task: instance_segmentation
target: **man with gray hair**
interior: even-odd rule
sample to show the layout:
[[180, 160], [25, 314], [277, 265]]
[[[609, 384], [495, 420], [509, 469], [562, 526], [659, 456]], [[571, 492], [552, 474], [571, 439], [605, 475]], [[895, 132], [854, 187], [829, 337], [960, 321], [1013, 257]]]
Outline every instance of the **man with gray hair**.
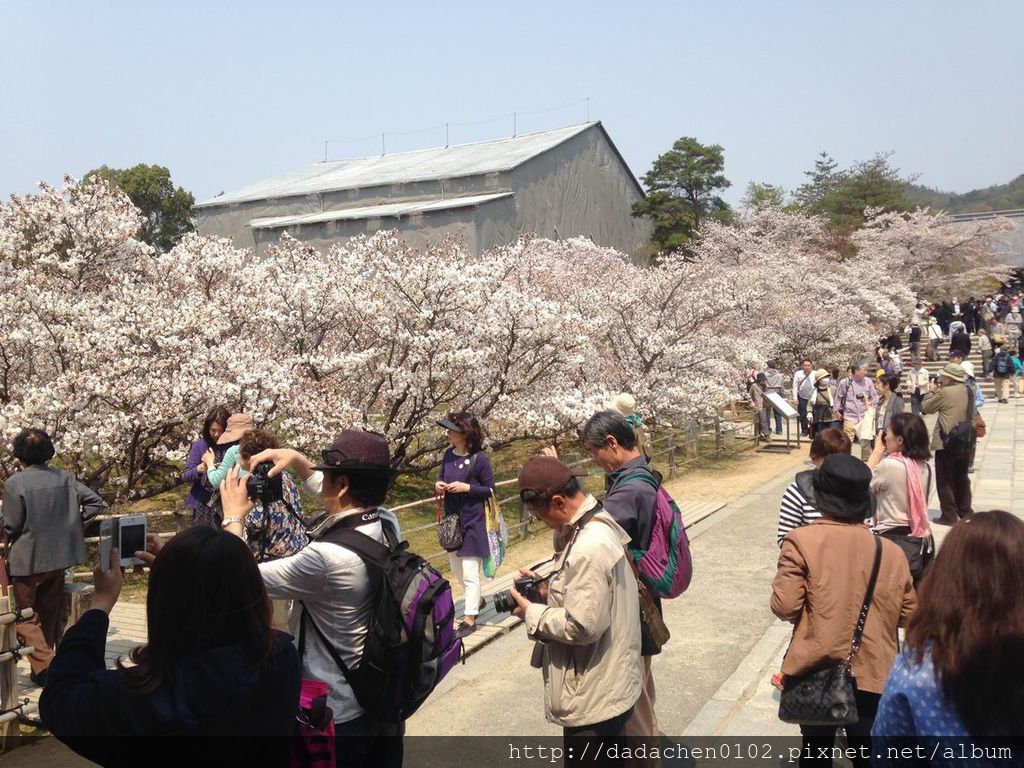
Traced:
[[[856, 441], [861, 421], [868, 415], [869, 409], [878, 407], [879, 395], [874, 383], [867, 376], [867, 365], [862, 361], [854, 361], [850, 367], [850, 375], [838, 384], [835, 399], [835, 408], [843, 423], [843, 429], [852, 442]], [[866, 458], [871, 449], [862, 446], [862, 458]]]
[[[637, 474], [646, 473], [652, 475], [660, 486], [662, 476], [652, 469], [647, 460], [637, 448], [632, 427], [620, 413], [608, 410], [595, 413], [582, 428], [582, 439], [585, 447], [595, 461], [606, 473], [606, 496], [603, 503], [606, 510], [630, 538], [628, 548], [631, 553], [649, 548], [656, 514], [657, 489], [649, 483], [636, 478]], [[640, 623], [643, 690], [626, 727], [626, 736], [651, 738], [660, 736], [655, 710], [655, 686], [651, 669], [652, 656], [661, 652], [638, 613], [637, 618]], [[660, 599], [657, 594], [650, 592], [658, 612], [662, 611]]]

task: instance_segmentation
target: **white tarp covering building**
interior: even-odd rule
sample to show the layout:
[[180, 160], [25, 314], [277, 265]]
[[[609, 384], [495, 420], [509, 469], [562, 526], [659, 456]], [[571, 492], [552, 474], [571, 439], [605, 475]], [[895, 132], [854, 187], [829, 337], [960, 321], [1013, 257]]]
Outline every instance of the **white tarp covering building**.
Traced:
[[999, 233], [996, 238], [996, 244], [1002, 260], [1016, 269], [1024, 269], [1024, 209], [1016, 209], [988, 212], [950, 215], [954, 224], [970, 222], [997, 217], [1004, 217], [1016, 225], [1014, 229]]
[[631, 216], [631, 205], [643, 197], [644, 192], [599, 121], [538, 133], [470, 144], [373, 157], [317, 163], [198, 203], [194, 210], [200, 234], [231, 238], [238, 247], [261, 248], [278, 240], [284, 232], [323, 249], [355, 235], [393, 228], [415, 248], [437, 243], [447, 233], [459, 236], [475, 254], [529, 232], [552, 239], [585, 236], [599, 245], [615, 248], [643, 260], [652, 231], [649, 221]]

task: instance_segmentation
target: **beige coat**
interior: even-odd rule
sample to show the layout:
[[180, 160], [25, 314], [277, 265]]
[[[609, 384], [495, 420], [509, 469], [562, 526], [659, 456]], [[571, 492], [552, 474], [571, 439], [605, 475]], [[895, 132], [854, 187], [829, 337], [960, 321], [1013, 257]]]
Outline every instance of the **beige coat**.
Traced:
[[942, 434], [948, 435], [957, 425], [966, 419], [970, 402], [970, 394], [965, 384], [956, 383], [941, 388], [924, 396], [922, 400], [921, 409], [923, 414], [929, 414], [938, 413], [938, 422], [936, 428], [932, 430], [931, 445], [933, 450], [941, 450], [943, 446]]
[[[600, 511], [580, 530], [564, 568], [549, 582], [548, 605], [532, 604], [526, 609], [525, 620], [529, 636], [544, 643], [543, 666], [547, 720], [565, 727], [595, 724], [622, 714], [634, 705], [641, 693], [641, 643], [638, 594], [635, 576], [625, 556], [625, 547], [631, 539], [606, 511]], [[589, 495], [573, 519], [573, 523], [598, 503]]]
[[[783, 540], [771, 598], [771, 609], [776, 616], [795, 623], [793, 636], [782, 665], [782, 674], [797, 676], [845, 659], [850, 650], [853, 634], [869, 580], [875, 553], [875, 536], [863, 525], [822, 519], [791, 531]], [[852, 663], [858, 690], [881, 694], [897, 653], [897, 628], [904, 625], [918, 605], [906, 556], [896, 543], [882, 539], [882, 556], [878, 578], [859, 652]]]

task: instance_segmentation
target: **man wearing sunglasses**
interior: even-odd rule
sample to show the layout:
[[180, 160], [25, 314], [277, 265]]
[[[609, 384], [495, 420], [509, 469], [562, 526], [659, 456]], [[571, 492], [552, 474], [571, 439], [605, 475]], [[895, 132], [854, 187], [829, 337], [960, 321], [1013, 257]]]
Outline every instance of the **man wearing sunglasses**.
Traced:
[[[621, 765], [619, 757], [607, 754], [609, 746], [624, 739], [625, 725], [641, 692], [639, 604], [636, 578], [627, 559], [625, 547], [631, 539], [592, 495], [583, 493], [578, 478], [586, 474], [584, 470], [570, 468], [552, 456], [535, 456], [527, 461], [518, 475], [519, 495], [532, 514], [558, 533], [565, 546], [555, 560], [556, 570], [538, 590], [542, 603], [531, 602], [514, 589], [510, 592], [518, 605], [513, 614], [524, 619], [530, 637], [543, 643], [546, 719], [563, 727], [567, 766], [583, 759], [590, 751], [589, 765]], [[520, 574], [537, 579], [532, 570]], [[593, 754], [603, 744], [603, 755]]]

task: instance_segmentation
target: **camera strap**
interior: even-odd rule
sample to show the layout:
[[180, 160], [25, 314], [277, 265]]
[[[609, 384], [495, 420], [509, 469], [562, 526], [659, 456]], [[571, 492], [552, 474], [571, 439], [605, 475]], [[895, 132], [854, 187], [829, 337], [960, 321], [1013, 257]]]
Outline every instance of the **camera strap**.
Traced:
[[597, 514], [603, 510], [603, 505], [598, 501], [594, 508], [585, 513], [574, 525], [572, 532], [561, 559], [558, 569], [546, 578], [552, 579], [562, 571], [565, 566], [572, 548], [580, 532], [587, 523]]
[[321, 540], [332, 531], [342, 529], [354, 528], [376, 522], [380, 520], [379, 512], [377, 508], [371, 508], [351, 512], [337, 520], [333, 525], [318, 536], [316, 540]]

